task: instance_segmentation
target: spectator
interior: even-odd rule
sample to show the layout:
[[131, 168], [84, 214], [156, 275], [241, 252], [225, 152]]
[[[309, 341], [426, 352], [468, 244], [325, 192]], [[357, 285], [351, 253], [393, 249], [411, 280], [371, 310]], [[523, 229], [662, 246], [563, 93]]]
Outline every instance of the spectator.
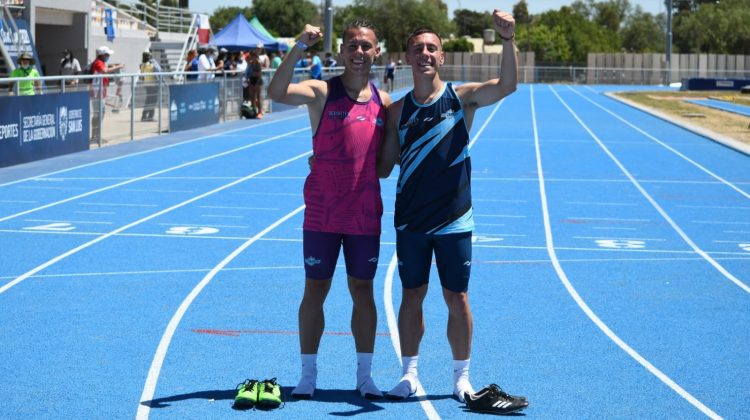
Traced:
[[322, 80], [322, 62], [317, 54], [317, 52], [313, 50], [313, 51], [307, 53], [307, 61], [309, 66], [308, 71], [309, 69], [310, 79]]
[[280, 51], [277, 53], [272, 53], [271, 56], [272, 57], [271, 62], [271, 66], [270, 64], [271, 69], [276, 69], [280, 66], [282, 61], [283, 61], [283, 56], [282, 58], [283, 53], [284, 52]]
[[263, 118], [263, 104], [262, 95], [263, 83], [264, 85], [262, 74], [263, 68], [259, 58], [258, 50], [254, 50], [250, 52], [250, 57], [246, 72], [248, 96], [257, 113], [256, 118], [260, 119]]
[[[82, 70], [79, 61], [74, 57], [72, 53], [69, 49], [65, 49], [62, 53], [62, 58], [60, 64], [60, 75], [65, 76], [71, 76], [80, 74]], [[63, 83], [67, 86], [75, 86], [79, 83], [77, 79], [66, 79]]]
[[271, 61], [269, 57], [266, 53], [264, 46], [264, 44], [260, 43], [256, 44], [256, 49], [258, 53], [258, 58], [261, 65], [263, 69], [267, 69], [270, 68]]
[[[191, 73], [197, 72], [198, 64], [198, 49], [192, 49], [188, 51], [186, 59], [186, 63], [182, 70], [185, 72], [193, 72]], [[198, 76], [197, 74], [187, 74], [186, 77], [187, 80], [197, 80]]]
[[[92, 130], [92, 141], [101, 141], [101, 123], [104, 117], [105, 107], [104, 101], [107, 95], [107, 91], [110, 81], [108, 77], [100, 77], [93, 80], [91, 84], [90, 96], [92, 99], [92, 120], [91, 124]], [[91, 75], [104, 75], [116, 72], [123, 68], [123, 64], [108, 64], [111, 55], [115, 52], [106, 46], [102, 46], [96, 49], [96, 58], [91, 65]]]
[[212, 46], [207, 46], [201, 54], [201, 49], [199, 49], [199, 55], [197, 63], [197, 69], [199, 73], [198, 78], [199, 81], [206, 81], [211, 80], [215, 77], [214, 73], [221, 70], [216, 64], [214, 60], [216, 59], [216, 47]]
[[150, 51], [147, 50], [142, 53], [142, 62], [140, 65], [140, 71], [145, 89], [146, 92], [145, 103], [142, 113], [141, 121], [154, 121], [154, 116], [155, 108], [158, 97], [158, 91], [159, 87], [158, 82], [158, 77], [152, 74], [161, 72], [162, 70], [158, 62], [153, 57]]
[[[40, 77], [38, 72], [34, 66], [36, 62], [31, 54], [24, 52], [18, 58], [18, 66], [10, 74], [10, 78], [27, 79], [35, 77]], [[21, 80], [17, 82], [18, 84], [18, 95], [35, 95], [38, 90], [41, 94], [42, 88], [41, 82], [38, 80]], [[9, 91], [12, 93], [15, 85], [11, 83]]]
[[395, 75], [396, 65], [395, 61], [391, 58], [386, 66], [386, 69], [384, 77], [384, 82], [387, 92], [392, 92], [393, 88], [394, 80]]
[[325, 59], [323, 63], [326, 68], [336, 67], [337, 63], [337, 62], [333, 57], [332, 53], [328, 51], [325, 55]]

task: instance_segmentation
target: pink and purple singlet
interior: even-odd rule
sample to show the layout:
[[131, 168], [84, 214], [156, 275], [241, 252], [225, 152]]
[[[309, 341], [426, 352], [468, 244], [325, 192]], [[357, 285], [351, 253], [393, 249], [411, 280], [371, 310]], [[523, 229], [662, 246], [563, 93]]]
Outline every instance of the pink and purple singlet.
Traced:
[[358, 102], [348, 97], [340, 77], [328, 79], [328, 97], [316, 132], [313, 137], [313, 149], [315, 160], [304, 186], [304, 200], [306, 205], [303, 228], [310, 231], [364, 235], [380, 235], [383, 208], [376, 166], [377, 153], [381, 143], [385, 122], [385, 110], [376, 87], [370, 82], [372, 97], [366, 102]]

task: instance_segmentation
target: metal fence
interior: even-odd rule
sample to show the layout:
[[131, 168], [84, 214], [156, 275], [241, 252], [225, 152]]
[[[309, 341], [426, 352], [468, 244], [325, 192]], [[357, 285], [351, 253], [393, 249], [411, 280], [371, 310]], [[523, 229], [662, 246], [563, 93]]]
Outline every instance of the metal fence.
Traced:
[[[201, 83], [185, 76], [194, 76], [201, 73], [172, 72], [168, 73], [150, 73], [146, 76], [156, 76], [154, 81], [146, 81], [143, 74], [126, 74], [59, 76], [37, 78], [44, 84], [43, 93], [51, 93], [71, 91], [88, 91], [91, 98], [91, 145], [100, 146], [150, 137], [169, 131], [169, 86], [174, 84]], [[622, 84], [664, 85], [668, 79], [666, 72], [649, 69], [590, 68], [582, 67], [519, 67], [519, 83], [612, 84]], [[220, 83], [220, 122], [240, 119], [242, 103], [245, 98], [242, 74], [217, 73], [211, 81]], [[442, 79], [471, 82], [480, 82], [501, 76], [498, 67], [449, 65], [441, 67]], [[708, 72], [699, 70], [680, 69], [681, 77], [702, 77], [750, 79], [750, 71], [734, 71]], [[410, 88], [412, 84], [411, 67], [401, 66], [396, 69], [392, 87], [395, 90]], [[0, 96], [18, 94], [19, 85], [12, 79], [0, 78]], [[262, 96], [266, 113], [275, 111], [273, 102], [267, 99], [266, 89], [273, 74], [273, 70], [265, 70]], [[384, 79], [385, 67], [377, 66], [371, 71], [371, 81], [382, 90], [387, 89]], [[309, 76], [305, 70], [296, 70], [293, 82], [305, 81]], [[340, 74], [344, 68], [324, 69], [323, 77], [327, 78]], [[105, 78], [109, 79], [108, 86], [101, 82]], [[153, 117], [149, 117], [149, 113], [149, 109], [153, 109]]]

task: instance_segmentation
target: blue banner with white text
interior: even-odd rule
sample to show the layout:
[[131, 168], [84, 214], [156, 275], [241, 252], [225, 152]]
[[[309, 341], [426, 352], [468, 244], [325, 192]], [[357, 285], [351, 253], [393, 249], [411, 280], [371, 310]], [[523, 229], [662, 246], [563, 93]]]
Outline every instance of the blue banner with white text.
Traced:
[[173, 132], [195, 128], [218, 123], [220, 111], [219, 98], [219, 83], [213, 82], [211, 83], [194, 83], [182, 85], [170, 85], [169, 88], [170, 97], [169, 101], [170, 119], [170, 132]]
[[89, 149], [89, 138], [90, 116], [88, 92], [71, 92], [67, 93], [26, 96], [14, 96], [0, 97], [0, 168]]

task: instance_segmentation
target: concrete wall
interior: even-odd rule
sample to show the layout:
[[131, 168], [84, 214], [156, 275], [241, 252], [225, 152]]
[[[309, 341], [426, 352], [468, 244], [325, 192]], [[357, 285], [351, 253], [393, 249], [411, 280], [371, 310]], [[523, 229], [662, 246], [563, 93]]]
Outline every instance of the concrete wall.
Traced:
[[736, 55], [701, 54], [672, 54], [671, 66], [667, 68], [666, 58], [664, 54], [618, 54], [590, 53], [587, 59], [587, 69], [586, 82], [592, 84], [597, 83], [656, 84], [666, 83], [668, 75], [670, 82], [677, 82], [685, 78], [694, 77], [727, 78], [750, 78], [750, 56]]

